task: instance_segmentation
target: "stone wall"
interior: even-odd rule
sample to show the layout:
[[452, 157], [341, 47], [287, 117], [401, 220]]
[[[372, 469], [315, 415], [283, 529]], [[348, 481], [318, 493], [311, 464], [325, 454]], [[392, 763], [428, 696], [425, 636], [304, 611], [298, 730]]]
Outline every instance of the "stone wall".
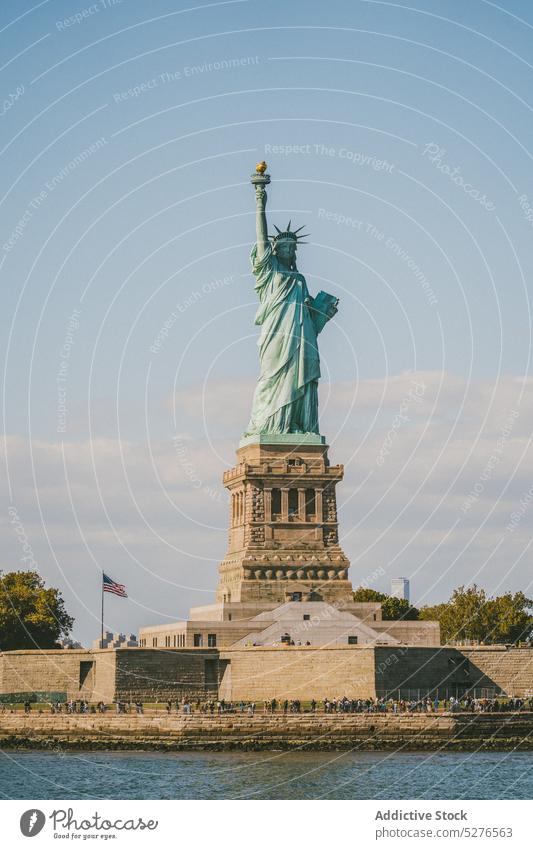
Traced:
[[[91, 702], [103, 701], [109, 703], [119, 699], [149, 701], [159, 701], [187, 697], [196, 698], [217, 698], [219, 677], [218, 651], [214, 650], [191, 649], [175, 650], [147, 650], [135, 648], [83, 650], [14, 651], [0, 654], [0, 693], [14, 701], [22, 701], [34, 694], [52, 693], [75, 699], [85, 699]], [[50, 700], [44, 695], [43, 700]]]
[[294, 699], [308, 700], [347, 696], [348, 698], [371, 697], [375, 694], [375, 680], [374, 649], [354, 646], [314, 647], [292, 647], [259, 647], [221, 650], [220, 655], [222, 664], [226, 663], [221, 680], [220, 696], [231, 701], [235, 700]]
[[438, 621], [383, 620], [375, 622], [368, 622], [369, 626], [379, 633], [383, 632], [388, 634], [397, 639], [406, 646], [432, 646], [436, 647], [440, 646], [440, 625]]
[[437, 649], [409, 646], [396, 649], [376, 648], [376, 691], [379, 696], [401, 688], [404, 692], [410, 688], [415, 696], [418, 689], [423, 693], [437, 689], [441, 697], [448, 695], [459, 695], [471, 691], [480, 696], [504, 695], [522, 697], [533, 697], [533, 649], [494, 645], [473, 647], [442, 647]]
[[458, 650], [451, 648], [408, 647], [400, 646], [391, 648], [379, 647], [375, 649], [375, 687], [377, 696], [390, 697], [390, 696], [408, 699], [429, 696], [434, 697], [438, 692], [439, 698], [463, 695], [472, 684], [468, 674], [468, 663]]
[[[91, 652], [91, 658], [95, 663], [94, 687], [91, 695], [87, 694], [82, 695], [89, 701], [99, 701], [110, 702], [115, 698], [116, 658], [119, 652], [112, 649]], [[73, 698], [77, 698], [73, 691], [69, 696]]]
[[228, 700], [300, 699], [305, 700], [331, 698], [366, 698], [397, 696], [407, 699], [438, 693], [440, 698], [465, 693], [472, 684], [468, 675], [468, 663], [459, 651], [453, 648], [336, 646], [317, 648], [316, 647], [259, 647], [223, 650], [220, 654], [222, 674], [220, 694]]
[[[401, 695], [404, 699], [438, 693], [440, 697], [459, 695], [471, 690], [520, 696], [533, 696], [533, 649], [493, 646], [470, 648], [399, 646], [337, 646], [323, 647], [291, 646], [287, 647], [245, 647], [221, 649], [154, 649], [16, 651], [0, 654], [0, 696], [21, 702], [33, 693], [58, 693], [70, 698], [109, 702], [116, 699], [154, 701], [182, 698], [224, 698], [230, 701], [280, 699], [362, 698]], [[10, 698], [8, 694], [19, 694], [18, 698]]]
[[217, 650], [188, 649], [145, 650], [135, 649], [121, 649], [116, 652], [116, 692], [119, 699], [150, 701], [161, 701], [180, 698], [187, 696], [194, 699], [217, 698], [218, 692], [219, 666]]
[[393, 715], [368, 714], [264, 715], [230, 714], [222, 717], [194, 714], [190, 716], [176, 715], [138, 716], [134, 714], [120, 715], [26, 715], [0, 714], [0, 744], [1, 748], [14, 747], [68, 749], [100, 749], [214, 750], [302, 749], [401, 750], [533, 750], [533, 714], [411, 714]]
[[0, 655], [0, 690], [3, 695], [18, 694], [46, 693], [65, 694], [67, 698], [86, 698], [90, 700], [112, 701], [114, 694], [115, 670], [115, 651], [111, 650], [98, 651], [84, 650], [31, 650], [6, 652]]
[[508, 646], [481, 646], [477, 647], [460, 647], [460, 651], [470, 662], [470, 677], [476, 688], [494, 689], [507, 695], [520, 697], [533, 696], [533, 649]]

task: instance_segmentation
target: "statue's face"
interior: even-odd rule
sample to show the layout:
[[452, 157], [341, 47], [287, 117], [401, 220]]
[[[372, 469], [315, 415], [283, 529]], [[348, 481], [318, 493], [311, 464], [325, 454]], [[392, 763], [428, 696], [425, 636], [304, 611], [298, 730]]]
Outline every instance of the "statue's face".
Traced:
[[295, 261], [296, 257], [296, 242], [291, 239], [281, 239], [276, 242], [276, 246], [275, 253], [284, 264], [289, 265]]

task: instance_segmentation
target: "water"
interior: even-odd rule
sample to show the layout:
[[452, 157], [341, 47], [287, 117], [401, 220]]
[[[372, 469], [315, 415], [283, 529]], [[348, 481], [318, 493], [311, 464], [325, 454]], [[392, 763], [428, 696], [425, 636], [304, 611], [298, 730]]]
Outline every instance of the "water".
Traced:
[[0, 797], [19, 799], [253, 799], [529, 799], [533, 797], [533, 753], [501, 752], [497, 753], [299, 752], [221, 753], [167, 753], [109, 752], [58, 753], [8, 750], [0, 752]]

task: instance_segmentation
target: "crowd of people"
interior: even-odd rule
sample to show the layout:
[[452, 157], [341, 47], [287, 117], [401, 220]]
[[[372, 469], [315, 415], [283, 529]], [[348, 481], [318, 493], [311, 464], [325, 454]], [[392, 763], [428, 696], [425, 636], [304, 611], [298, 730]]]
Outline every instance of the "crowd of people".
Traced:
[[269, 714], [332, 713], [414, 713], [506, 711], [516, 712], [522, 710], [533, 712], [533, 699], [511, 698], [507, 700], [495, 698], [479, 698], [469, 695], [460, 699], [452, 696], [440, 700], [437, 696], [418, 699], [371, 698], [365, 699], [350, 699], [346, 697], [331, 699], [325, 698], [319, 702], [314, 699], [304, 703], [298, 699], [293, 700], [272, 698], [263, 702], [231, 702], [223, 699], [218, 701], [196, 701], [186, 698], [181, 702], [168, 700], [166, 707], [167, 713], [182, 713], [187, 715], [194, 712], [210, 715], [245, 713], [253, 716], [257, 712]]
[[479, 698], [469, 695], [462, 699], [450, 698], [450, 710], [453, 712], [457, 711], [478, 712], [491, 712], [506, 711], [517, 712], [522, 710], [533, 711], [533, 698], [524, 699], [522, 698], [511, 698], [505, 702], [500, 698]]
[[[165, 705], [166, 713], [188, 715], [195, 713], [214, 716], [239, 713], [253, 716], [258, 712], [269, 714], [306, 714], [383, 713], [387, 714], [455, 712], [506, 712], [533, 711], [533, 698], [476, 697], [468, 693], [460, 698], [452, 696], [440, 699], [436, 695], [413, 699], [386, 697], [361, 699], [337, 698], [324, 698], [320, 702], [314, 699], [304, 702], [298, 699], [281, 699], [273, 698], [260, 703], [244, 701], [232, 702], [223, 699], [204, 701], [193, 699], [187, 696], [180, 700], [168, 700]], [[114, 710], [116, 714], [144, 713], [146, 705], [140, 700], [118, 700], [109, 705], [101, 701], [93, 705], [84, 699], [49, 702], [49, 713], [85, 714], [104, 713], [109, 710]], [[27, 715], [32, 712], [32, 701], [26, 700], [23, 704], [24, 711]], [[150, 703], [151, 710], [161, 710], [157, 703]], [[3, 713], [10, 705], [2, 705]], [[35, 712], [43, 713], [40, 705]]]

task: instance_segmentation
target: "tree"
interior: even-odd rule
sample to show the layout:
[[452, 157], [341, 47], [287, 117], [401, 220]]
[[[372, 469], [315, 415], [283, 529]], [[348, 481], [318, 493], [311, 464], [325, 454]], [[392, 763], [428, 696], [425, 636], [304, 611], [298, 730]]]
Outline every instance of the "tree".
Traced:
[[61, 594], [57, 588], [46, 588], [43, 580], [36, 571], [10, 572], [0, 576], [0, 650], [5, 651], [20, 649], [43, 649], [56, 648], [58, 640], [70, 633], [74, 620], [66, 611]]
[[354, 601], [361, 602], [381, 602], [382, 618], [387, 621], [403, 619], [404, 620], [417, 620], [419, 617], [419, 612], [416, 608], [411, 606], [407, 600], [385, 594], [370, 588], [358, 587], [353, 594]]
[[419, 613], [418, 609], [410, 605], [409, 601], [405, 599], [401, 599], [394, 596], [386, 596], [382, 604], [382, 616], [383, 620], [399, 620], [401, 619], [410, 621], [419, 619]]
[[532, 600], [527, 598], [522, 592], [513, 593], [509, 592], [488, 601], [488, 614], [492, 632], [492, 642], [515, 643], [519, 641], [531, 640], [533, 628], [533, 618], [531, 614]]
[[530, 609], [533, 605], [533, 601], [520, 592], [514, 594], [508, 593], [498, 597], [487, 597], [486, 591], [474, 584], [467, 588], [461, 586], [455, 590], [447, 603], [424, 607], [420, 611], [420, 619], [437, 619], [440, 623], [442, 642], [461, 642], [465, 640], [488, 644], [501, 643], [514, 643], [520, 640], [530, 639], [533, 629], [533, 617]]
[[440, 625], [442, 642], [470, 640], [478, 642], [483, 642], [488, 631], [486, 603], [486, 592], [475, 585], [466, 589], [462, 586], [454, 590], [450, 599], [447, 603], [422, 608], [420, 614], [422, 619], [438, 619]]
[[361, 602], [378, 601], [382, 601], [387, 597], [382, 593], [370, 588], [358, 587], [353, 593], [353, 597], [354, 601]]

